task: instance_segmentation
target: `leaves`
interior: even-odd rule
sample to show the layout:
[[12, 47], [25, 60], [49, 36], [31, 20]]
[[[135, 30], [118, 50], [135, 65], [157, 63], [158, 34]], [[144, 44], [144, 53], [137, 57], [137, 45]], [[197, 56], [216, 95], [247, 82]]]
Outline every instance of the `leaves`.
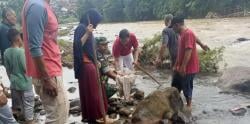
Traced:
[[223, 53], [225, 49], [225, 47], [218, 47], [220, 48], [216, 48], [206, 52], [202, 51], [199, 51], [200, 66], [201, 72], [208, 72], [217, 73], [219, 70], [219, 64], [222, 60], [223, 62]]

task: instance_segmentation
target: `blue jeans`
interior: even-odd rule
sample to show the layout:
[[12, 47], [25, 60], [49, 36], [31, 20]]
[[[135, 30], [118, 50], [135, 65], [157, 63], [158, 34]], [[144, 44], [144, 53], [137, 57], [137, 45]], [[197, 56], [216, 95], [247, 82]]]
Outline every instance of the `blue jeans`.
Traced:
[[12, 112], [9, 106], [8, 105], [4, 105], [6, 106], [0, 107], [0, 124], [18, 124], [13, 116]]

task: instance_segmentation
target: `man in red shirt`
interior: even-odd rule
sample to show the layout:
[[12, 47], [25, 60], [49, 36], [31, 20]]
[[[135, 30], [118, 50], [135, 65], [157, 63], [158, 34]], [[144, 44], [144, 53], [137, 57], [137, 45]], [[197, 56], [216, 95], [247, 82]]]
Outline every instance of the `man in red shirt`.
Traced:
[[174, 84], [173, 86], [177, 88], [180, 91], [184, 90], [183, 91], [184, 95], [186, 98], [187, 103], [187, 107], [191, 109], [193, 85], [193, 81], [195, 76], [199, 71], [199, 62], [198, 55], [196, 47], [196, 39], [195, 35], [192, 30], [189, 29], [185, 27], [184, 22], [184, 18], [180, 17], [175, 17], [173, 20], [172, 24], [173, 28], [179, 35], [179, 40], [178, 51], [177, 60], [174, 68], [177, 73], [178, 73], [176, 77], [174, 78], [180, 78], [174, 82]]
[[[112, 52], [115, 59], [115, 66], [116, 70], [122, 70], [123, 68], [127, 68], [131, 70], [133, 70], [133, 64], [137, 64], [138, 62], [139, 51], [138, 46], [139, 46], [138, 41], [136, 37], [133, 33], [131, 33], [126, 29], [124, 29], [120, 31], [119, 36], [115, 41], [113, 45], [113, 52]], [[133, 52], [135, 54], [132, 54], [132, 48], [134, 49]]]

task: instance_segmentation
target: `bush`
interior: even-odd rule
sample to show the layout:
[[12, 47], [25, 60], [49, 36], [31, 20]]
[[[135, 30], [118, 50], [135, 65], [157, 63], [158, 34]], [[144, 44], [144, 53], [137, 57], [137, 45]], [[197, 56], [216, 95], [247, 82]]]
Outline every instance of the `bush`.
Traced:
[[146, 65], [151, 64], [155, 61], [153, 60], [156, 60], [157, 56], [159, 53], [160, 44], [161, 36], [160, 34], [155, 34], [153, 38], [151, 39], [146, 39], [144, 40], [144, 44], [142, 48], [142, 51], [140, 55], [140, 59], [139, 57], [141, 64], [142, 64]]
[[201, 72], [205, 72], [218, 73], [219, 69], [219, 65], [222, 60], [223, 62], [223, 55], [225, 48], [226, 47], [218, 47], [220, 48], [216, 48], [206, 52], [202, 51], [199, 51], [200, 67]]

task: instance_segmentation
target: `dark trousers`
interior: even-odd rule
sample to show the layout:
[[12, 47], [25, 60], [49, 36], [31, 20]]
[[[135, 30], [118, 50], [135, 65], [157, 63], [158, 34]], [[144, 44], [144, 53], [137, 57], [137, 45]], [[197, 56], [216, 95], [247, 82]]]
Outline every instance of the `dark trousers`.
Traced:
[[175, 72], [173, 73], [172, 82], [172, 87], [174, 87], [178, 89], [180, 93], [182, 90], [184, 95], [184, 96], [189, 99], [192, 99], [193, 86], [193, 82], [195, 75], [196, 74], [188, 74], [185, 76], [184, 77], [179, 74], [180, 73]]

